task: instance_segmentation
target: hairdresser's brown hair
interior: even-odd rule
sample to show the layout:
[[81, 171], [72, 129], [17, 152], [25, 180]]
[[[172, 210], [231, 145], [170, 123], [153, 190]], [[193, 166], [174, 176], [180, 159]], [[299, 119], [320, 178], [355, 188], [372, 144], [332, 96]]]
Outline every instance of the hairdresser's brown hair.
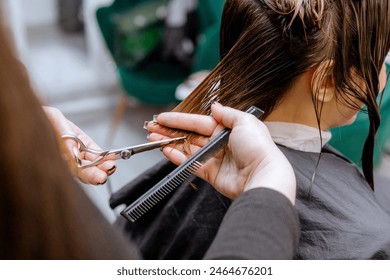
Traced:
[[26, 71], [15, 55], [13, 46], [9, 42], [4, 25], [0, 25], [0, 128], [2, 132], [0, 139], [0, 181], [0, 259], [89, 259], [128, 258], [130, 254], [126, 249], [127, 244], [122, 242], [121, 236], [112, 233], [113, 229], [76, 183], [62, 157], [56, 135], [32, 89], [28, 80]]
[[[221, 25], [220, 62], [205, 80], [182, 102], [173, 110], [178, 111], [205, 114], [210, 112], [210, 102], [217, 100], [224, 105], [243, 110], [254, 104], [265, 111], [264, 118], [276, 107], [292, 84], [304, 73], [316, 66], [327, 64], [323, 71], [316, 71], [313, 78], [321, 85], [330, 72], [336, 86], [336, 98], [356, 109], [360, 109], [353, 100], [357, 99], [366, 105], [371, 127], [363, 151], [363, 170], [366, 178], [373, 189], [373, 151], [375, 135], [380, 122], [379, 110], [376, 100], [379, 89], [379, 73], [390, 47], [390, 0], [226, 0]], [[316, 110], [318, 123], [321, 117], [321, 104], [312, 100]], [[319, 90], [313, 87], [313, 93], [318, 94]]]

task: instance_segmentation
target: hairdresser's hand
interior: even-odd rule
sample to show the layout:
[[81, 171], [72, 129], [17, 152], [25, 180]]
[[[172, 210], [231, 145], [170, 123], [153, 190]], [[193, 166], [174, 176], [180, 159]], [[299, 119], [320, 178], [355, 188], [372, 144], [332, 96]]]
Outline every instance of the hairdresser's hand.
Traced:
[[[168, 137], [179, 136], [170, 134], [163, 126], [177, 129], [190, 130], [199, 134], [198, 138], [191, 141], [189, 154], [193, 154], [213, 136], [219, 132], [224, 126], [232, 129], [227, 148], [211, 159], [198, 170], [196, 174], [210, 183], [221, 193], [232, 199], [236, 198], [242, 192], [259, 187], [265, 187], [273, 189], [282, 193], [293, 203], [295, 202], [295, 176], [291, 165], [274, 143], [265, 125], [252, 115], [213, 103], [211, 110], [214, 117], [179, 113], [163, 113], [157, 116], [158, 125], [149, 122], [148, 127], [150, 134], [149, 139], [153, 141]], [[164, 155], [176, 164], [181, 164], [189, 155], [185, 155], [183, 144], [169, 145], [163, 149]]]
[[[100, 149], [98, 145], [86, 134], [77, 126], [66, 118], [65, 117], [60, 110], [51, 107], [43, 106], [43, 109], [57, 131], [59, 135], [72, 134], [78, 136], [84, 143], [86, 145], [92, 148]], [[89, 184], [95, 184], [93, 185], [104, 184], [106, 181], [108, 176], [114, 173], [116, 168], [115, 162], [113, 160], [109, 160], [97, 166], [94, 166], [82, 169], [76, 169], [71, 167], [72, 170], [76, 170], [77, 174], [75, 175], [83, 182]], [[77, 143], [70, 139], [66, 139], [68, 140], [64, 140], [66, 146], [70, 154], [73, 155], [75, 149], [77, 149]], [[79, 155], [80, 159], [84, 160], [89, 161], [93, 160], [96, 156], [89, 154], [80, 153]], [[68, 164], [74, 164], [72, 162]]]

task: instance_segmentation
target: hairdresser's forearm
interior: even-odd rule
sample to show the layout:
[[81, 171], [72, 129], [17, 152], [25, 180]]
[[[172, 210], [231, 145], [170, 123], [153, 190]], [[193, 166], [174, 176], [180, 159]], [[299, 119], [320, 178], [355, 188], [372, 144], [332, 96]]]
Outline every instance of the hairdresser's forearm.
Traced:
[[232, 204], [224, 218], [217, 235], [205, 256], [206, 259], [292, 259], [299, 240], [299, 223], [297, 215], [293, 206], [289, 200], [279, 192], [266, 188], [258, 188], [246, 192], [239, 196]]

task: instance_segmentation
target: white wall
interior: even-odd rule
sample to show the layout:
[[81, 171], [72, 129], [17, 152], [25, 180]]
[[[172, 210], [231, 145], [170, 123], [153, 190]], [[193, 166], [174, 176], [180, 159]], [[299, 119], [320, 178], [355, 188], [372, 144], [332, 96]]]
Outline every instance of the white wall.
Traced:
[[[25, 24], [28, 26], [36, 26], [56, 23], [57, 15], [57, 0], [19, 0], [22, 4], [23, 13], [24, 17]], [[16, 1], [12, 0], [10, 1]]]
[[1, 8], [1, 16], [4, 16], [4, 23], [9, 27], [10, 31], [10, 35], [13, 37], [14, 43], [17, 49], [18, 54], [23, 61], [27, 52], [27, 44], [25, 34], [25, 28], [24, 24], [22, 8], [22, 4], [20, 0], [0, 0]]
[[20, 57], [23, 61], [27, 61], [28, 45], [26, 38], [26, 28], [33, 26], [38, 26], [50, 24], [55, 24], [57, 20], [57, 0], [0, 0], [1, 10], [5, 18], [5, 22], [9, 27]]
[[85, 23], [85, 32], [87, 49], [89, 57], [94, 69], [95, 69], [98, 80], [101, 84], [111, 84], [115, 82], [117, 78], [115, 70], [115, 66], [104, 44], [102, 36], [97, 24], [96, 17], [96, 9], [101, 6], [110, 5], [114, 0], [83, 0], [83, 15]]

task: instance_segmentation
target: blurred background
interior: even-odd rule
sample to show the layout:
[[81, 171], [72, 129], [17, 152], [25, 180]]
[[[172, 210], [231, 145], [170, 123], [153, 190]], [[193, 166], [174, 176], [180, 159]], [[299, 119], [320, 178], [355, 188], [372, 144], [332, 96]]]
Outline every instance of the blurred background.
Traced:
[[[193, 89], [216, 64], [219, 58], [219, 24], [224, 0], [0, 0], [2, 10], [14, 40], [16, 50], [27, 69], [37, 93], [43, 103], [60, 109], [66, 117], [75, 123], [98, 143], [103, 148], [117, 148], [146, 142], [146, 132], [143, 128], [144, 121], [151, 120], [154, 114], [171, 109]], [[136, 155], [127, 161], [119, 161], [116, 172], [105, 185], [96, 187], [80, 184], [110, 222], [114, 221], [121, 209], [112, 210], [108, 204], [110, 193], [114, 192], [163, 158], [159, 150]], [[359, 164], [360, 149], [366, 134], [366, 116], [360, 114], [354, 126], [333, 131], [333, 144]], [[390, 128], [387, 120], [390, 116], [390, 100], [384, 100], [381, 111], [384, 125], [380, 135], [380, 145], [376, 164], [378, 181], [387, 184], [389, 163], [387, 145]]]
[[[198, 11], [198, 0], [0, 0], [2, 11], [15, 43], [16, 50], [27, 69], [36, 92], [44, 104], [60, 109], [66, 117], [75, 123], [103, 148], [116, 148], [140, 144], [146, 142], [147, 131], [143, 129], [144, 122], [152, 119], [154, 115], [172, 108], [197, 84], [218, 61], [219, 19], [224, 0], [201, 0]], [[111, 210], [108, 203], [110, 195], [164, 157], [158, 150], [137, 155], [126, 161], [119, 161], [116, 173], [102, 186], [95, 187], [81, 184], [83, 188], [110, 221], [114, 221], [121, 209]], [[195, 50], [197, 46], [202, 46], [199, 52]], [[186, 79], [193, 73], [192, 79]]]
[[[105, 46], [96, 21], [96, 11], [97, 7], [110, 4], [111, 0], [86, 0], [80, 1], [82, 5], [75, 9], [75, 5], [64, 5], [60, 2], [72, 2], [72, 0], [1, 0], [3, 9], [8, 18], [8, 22], [16, 43], [16, 47], [21, 59], [27, 68], [35, 88], [43, 103], [60, 109], [66, 117], [75, 123], [96, 141], [102, 148], [115, 148], [143, 143], [147, 141], [146, 132], [143, 128], [144, 121], [152, 119], [153, 115], [167, 109], [170, 106], [150, 106], [134, 102], [129, 102], [113, 138], [108, 142], [109, 127], [119, 99], [123, 93], [117, 77], [115, 64]], [[110, 186], [114, 192], [133, 178], [162, 158], [159, 150], [137, 155], [126, 161], [119, 161], [116, 173], [110, 178], [108, 183], [102, 186], [82, 186], [110, 221], [114, 220], [116, 214], [108, 207], [109, 191]], [[62, 21], [59, 19], [62, 12]]]

